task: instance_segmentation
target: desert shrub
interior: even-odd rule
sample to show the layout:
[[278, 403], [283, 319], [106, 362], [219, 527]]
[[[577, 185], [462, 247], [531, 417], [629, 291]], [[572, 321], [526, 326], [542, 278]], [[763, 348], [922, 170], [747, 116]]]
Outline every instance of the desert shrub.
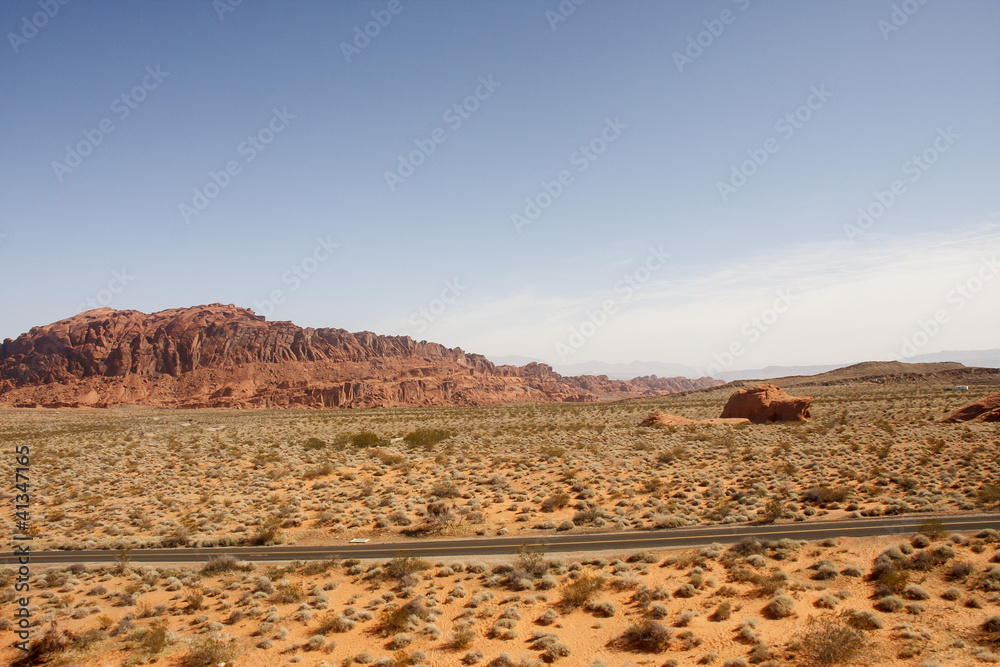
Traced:
[[785, 503], [780, 497], [772, 496], [766, 501], [763, 509], [759, 514], [759, 522], [769, 524], [773, 523], [782, 517], [785, 512]]
[[977, 490], [977, 499], [980, 504], [988, 505], [1000, 502], [1000, 485], [993, 483], [985, 483]]
[[946, 569], [945, 576], [948, 580], [957, 581], [962, 581], [968, 578], [975, 570], [974, 566], [970, 563], [962, 561], [955, 561]]
[[384, 564], [383, 569], [384, 576], [391, 579], [400, 580], [406, 577], [431, 568], [432, 564], [428, 561], [412, 556], [400, 556], [390, 560]]
[[564, 611], [570, 611], [585, 605], [592, 597], [595, 594], [604, 588], [606, 581], [603, 577], [597, 576], [584, 576], [570, 583], [564, 588], [559, 605]]
[[338, 614], [328, 614], [321, 619], [319, 625], [316, 630], [316, 633], [325, 635], [331, 632], [336, 632], [340, 633], [349, 631], [355, 627], [355, 621]]
[[151, 655], [159, 654], [169, 644], [169, 636], [166, 621], [159, 620], [153, 623], [142, 636], [139, 645], [142, 651]]
[[74, 633], [59, 628], [54, 622], [41, 637], [31, 641], [28, 647], [28, 651], [11, 663], [11, 667], [31, 667], [48, 663], [53, 659], [70, 648], [75, 637]]
[[204, 602], [204, 595], [199, 591], [193, 591], [184, 596], [184, 599], [187, 606], [183, 609], [187, 613], [192, 613], [201, 610]]
[[327, 443], [325, 441], [315, 437], [310, 437], [302, 445], [304, 449], [309, 450], [318, 450], [323, 449], [327, 447]]
[[765, 612], [773, 618], [784, 618], [790, 616], [794, 613], [794, 609], [795, 603], [794, 599], [786, 595], [779, 594], [771, 599], [765, 607]]
[[869, 610], [848, 610], [842, 616], [844, 622], [855, 629], [864, 630], [874, 630], [884, 628], [884, 622], [881, 617]]
[[562, 509], [569, 505], [571, 499], [568, 493], [560, 491], [548, 497], [541, 503], [540, 509], [544, 512], [552, 512], [558, 509]]
[[820, 503], [843, 502], [850, 494], [850, 490], [845, 487], [832, 487], [822, 485], [808, 488], [800, 494], [800, 498], [805, 502]]
[[669, 608], [665, 605], [661, 603], [653, 603], [650, 607], [647, 613], [651, 618], [660, 619], [667, 617], [669, 614]]
[[961, 598], [962, 594], [962, 590], [956, 587], [951, 587], [944, 591], [941, 595], [942, 599], [950, 601], [956, 601]]
[[766, 545], [757, 539], [751, 537], [747, 537], [734, 544], [728, 549], [728, 553], [734, 557], [747, 557], [751, 555], [761, 555], [766, 554], [767, 550]]
[[306, 596], [301, 583], [286, 582], [279, 583], [271, 597], [272, 602], [279, 604], [295, 603], [300, 601]]
[[406, 434], [403, 439], [406, 444], [411, 447], [429, 449], [441, 442], [456, 435], [456, 433], [448, 430], [420, 428]]
[[461, 490], [452, 482], [446, 480], [433, 485], [428, 495], [439, 497], [437, 498], [453, 498], [460, 497], [462, 494]]
[[180, 667], [213, 667], [221, 663], [226, 663], [234, 659], [237, 653], [237, 643], [235, 639], [226, 639], [217, 635], [213, 635], [196, 640], [192, 645], [187, 654], [180, 659]]
[[448, 643], [451, 648], [458, 650], [466, 649], [470, 646], [477, 636], [474, 630], [467, 625], [459, 625], [452, 631], [450, 639]]
[[303, 480], [311, 480], [330, 475], [336, 470], [332, 463], [328, 462], [325, 462], [315, 467], [310, 468], [303, 472], [301, 476]]
[[895, 595], [889, 595], [878, 600], [874, 603], [874, 607], [880, 611], [891, 613], [899, 611], [904, 607], [904, 603], [902, 599]]
[[210, 576], [235, 571], [245, 571], [252, 569], [252, 565], [239, 561], [235, 556], [229, 555], [210, 557], [208, 561], [201, 569], [201, 574]]
[[252, 546], [266, 546], [281, 542], [280, 533], [281, 520], [275, 517], [271, 517], [261, 525], [256, 528], [254, 533], [248, 539], [248, 543]]
[[838, 603], [838, 599], [836, 596], [829, 594], [823, 594], [820, 598], [815, 601], [814, 605], [821, 608], [834, 609]]
[[896, 560], [887, 561], [880, 564], [878, 558], [872, 577], [877, 583], [877, 594], [889, 593], [896, 594], [902, 593], [909, 583], [909, 572], [903, 562]]
[[716, 621], [722, 621], [727, 620], [730, 618], [732, 611], [732, 604], [727, 601], [722, 601], [710, 617], [711, 620]]
[[954, 550], [950, 545], [944, 544], [936, 547], [919, 551], [913, 555], [910, 561], [910, 566], [914, 569], [926, 571], [943, 564], [956, 556]]
[[623, 634], [612, 642], [616, 645], [631, 650], [652, 653], [662, 652], [668, 647], [671, 639], [671, 632], [668, 628], [658, 621], [646, 619], [629, 625]]
[[607, 618], [613, 617], [616, 613], [617, 609], [613, 601], [607, 600], [599, 603], [593, 606], [593, 610], [595, 613]]
[[902, 593], [907, 599], [914, 600], [926, 600], [930, 598], [930, 594], [922, 587], [916, 584], [908, 584]]
[[697, 595], [697, 590], [693, 585], [689, 583], [685, 583], [678, 588], [674, 593], [674, 597], [685, 598], [691, 598]]
[[797, 638], [800, 649], [799, 655], [804, 663], [811, 666], [844, 665], [857, 660], [862, 657], [868, 646], [868, 640], [862, 631], [843, 622], [841, 618], [833, 616], [825, 616], [818, 619], [810, 618], [806, 631]]
[[816, 580], [828, 580], [836, 578], [839, 574], [834, 564], [829, 561], [822, 561], [817, 565], [812, 578]]

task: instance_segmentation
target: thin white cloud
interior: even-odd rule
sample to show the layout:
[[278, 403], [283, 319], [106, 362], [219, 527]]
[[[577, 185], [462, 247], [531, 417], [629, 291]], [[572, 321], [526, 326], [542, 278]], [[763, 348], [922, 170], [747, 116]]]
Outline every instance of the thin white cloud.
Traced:
[[[701, 369], [728, 364], [724, 370], [776, 364], [802, 364], [898, 357], [905, 337], [912, 337], [935, 311], [946, 309], [950, 320], [920, 347], [919, 352], [996, 347], [995, 332], [1000, 330], [1000, 275], [960, 309], [948, 301], [950, 291], [975, 275], [984, 261], [1000, 253], [1000, 225], [988, 218], [949, 234], [923, 234], [900, 238], [873, 235], [851, 245], [845, 241], [787, 246], [753, 255], [734, 265], [686, 267], [682, 276], [675, 270], [667, 280], [655, 275], [627, 300], [615, 292], [613, 281], [606, 289], [547, 294], [541, 287], [491, 300], [460, 299], [419, 337], [495, 356], [512, 354], [543, 358], [553, 363], [590, 361], [629, 362], [637, 359], [684, 363]], [[591, 330], [588, 320], [601, 320], [600, 303], [612, 298], [619, 308], [575, 350], [571, 331]], [[771, 312], [780, 290], [793, 302], [775, 321]], [[387, 327], [407, 333], [405, 323], [387, 322]], [[558, 344], [568, 345], [573, 352], [561, 359]], [[730, 351], [737, 342], [742, 352], [729, 360]]]

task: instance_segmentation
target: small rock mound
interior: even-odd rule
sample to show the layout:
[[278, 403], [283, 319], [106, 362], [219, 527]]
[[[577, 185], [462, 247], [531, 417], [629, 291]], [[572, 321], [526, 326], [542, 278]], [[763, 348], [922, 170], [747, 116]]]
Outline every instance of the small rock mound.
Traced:
[[731, 396], [722, 413], [721, 418], [744, 418], [758, 424], [779, 421], [807, 421], [810, 417], [809, 408], [812, 401], [812, 397], [794, 397], [772, 384], [766, 383], [748, 389], [740, 390]]
[[746, 418], [727, 419], [715, 418], [717, 419], [693, 420], [682, 416], [676, 415], [666, 414], [660, 411], [655, 411], [642, 421], [639, 425], [643, 427], [659, 427], [676, 426], [699, 425], [728, 425], [732, 426], [744, 423], [750, 423]]
[[944, 423], [979, 422], [1000, 422], [1000, 392], [985, 397], [962, 408], [943, 420]]

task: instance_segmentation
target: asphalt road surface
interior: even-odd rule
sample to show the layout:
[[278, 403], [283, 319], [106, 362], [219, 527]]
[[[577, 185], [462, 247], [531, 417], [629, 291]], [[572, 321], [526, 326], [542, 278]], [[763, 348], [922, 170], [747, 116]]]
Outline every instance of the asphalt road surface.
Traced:
[[[318, 546], [224, 547], [214, 548], [138, 549], [131, 552], [131, 562], [162, 563], [181, 563], [205, 561], [212, 557], [231, 555], [246, 561], [299, 561], [341, 558], [390, 558], [402, 555], [425, 557], [475, 556], [512, 554], [523, 544], [535, 545], [550, 553], [589, 552], [694, 547], [717, 543], [734, 543], [748, 537], [769, 540], [788, 538], [799, 540], [818, 540], [826, 538], [878, 536], [913, 533], [920, 524], [936, 517], [949, 532], [975, 532], [989, 528], [1000, 530], [1000, 514], [963, 514], [959, 515], [924, 515], [767, 525], [736, 524], [644, 532], [564, 534], [437, 540], [414, 540], [394, 543], [342, 544]], [[34, 552], [30, 555], [32, 564], [114, 563], [117, 553], [108, 550]], [[18, 558], [9, 552], [0, 557], [0, 564], [15, 565]]]

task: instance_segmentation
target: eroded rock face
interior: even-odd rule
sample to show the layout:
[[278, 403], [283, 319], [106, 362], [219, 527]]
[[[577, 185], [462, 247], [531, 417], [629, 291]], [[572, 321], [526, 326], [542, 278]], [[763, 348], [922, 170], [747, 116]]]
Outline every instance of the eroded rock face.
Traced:
[[720, 418], [744, 418], [758, 424], [779, 421], [806, 421], [810, 418], [809, 408], [812, 401], [812, 397], [793, 397], [780, 388], [772, 384], [767, 383], [738, 391], [729, 398]]
[[351, 333], [341, 329], [299, 327], [289, 322], [269, 322], [251, 311], [231, 305], [215, 304], [150, 313], [101, 308], [30, 331], [0, 345], [0, 405], [28, 407], [101, 407], [135, 405], [163, 407], [332, 408], [410, 405], [484, 405], [523, 401], [584, 402], [686, 391], [722, 384], [710, 378], [639, 378], [629, 381], [610, 380], [605, 376], [562, 377], [545, 364], [497, 367], [483, 356], [404, 336], [380, 336], [370, 332]]
[[979, 422], [1000, 422], [1000, 393], [996, 393], [985, 397], [962, 408], [943, 420], [944, 423]]

